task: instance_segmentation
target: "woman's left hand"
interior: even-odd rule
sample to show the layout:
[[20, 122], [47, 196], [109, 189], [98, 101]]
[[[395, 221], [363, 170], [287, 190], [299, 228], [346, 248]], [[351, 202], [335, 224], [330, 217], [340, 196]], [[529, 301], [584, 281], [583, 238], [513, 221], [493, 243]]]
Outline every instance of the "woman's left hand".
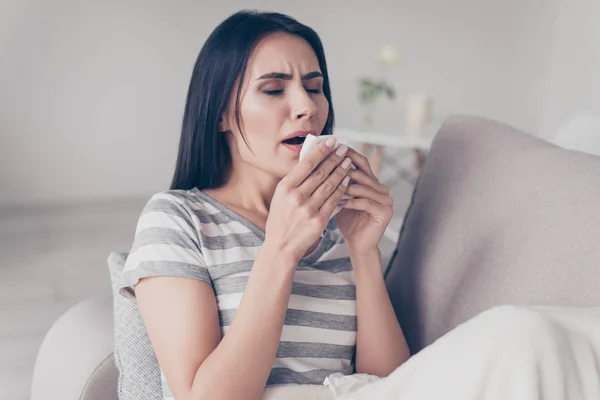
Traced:
[[349, 149], [347, 155], [356, 167], [348, 173], [351, 181], [345, 193], [353, 198], [341, 202], [341, 210], [336, 217], [336, 222], [351, 254], [361, 254], [378, 248], [379, 243], [392, 217], [393, 211], [393, 202], [388, 188], [379, 182], [372, 170], [367, 159], [356, 151]]

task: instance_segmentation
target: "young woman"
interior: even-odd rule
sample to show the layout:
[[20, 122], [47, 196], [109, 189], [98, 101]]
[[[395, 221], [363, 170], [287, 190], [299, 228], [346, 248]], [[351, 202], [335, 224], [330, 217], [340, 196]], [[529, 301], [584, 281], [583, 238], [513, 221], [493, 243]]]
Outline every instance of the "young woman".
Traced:
[[[408, 359], [409, 352], [386, 291], [378, 245], [393, 213], [389, 190], [377, 180], [364, 157], [330, 137], [299, 163], [299, 153], [305, 135], [331, 135], [334, 121], [329, 79], [322, 43], [315, 31], [291, 18], [277, 13], [238, 12], [220, 24], [205, 42], [194, 67], [187, 98], [176, 170], [171, 189], [151, 197], [139, 220], [135, 238], [122, 278], [123, 289], [135, 292], [139, 308], [162, 371], [164, 396], [179, 399], [258, 399], [266, 386], [292, 383], [321, 385], [327, 376], [337, 371], [346, 374], [360, 372], [385, 377]], [[333, 219], [329, 219], [337, 206], [342, 209]], [[342, 202], [344, 193], [352, 197]]]

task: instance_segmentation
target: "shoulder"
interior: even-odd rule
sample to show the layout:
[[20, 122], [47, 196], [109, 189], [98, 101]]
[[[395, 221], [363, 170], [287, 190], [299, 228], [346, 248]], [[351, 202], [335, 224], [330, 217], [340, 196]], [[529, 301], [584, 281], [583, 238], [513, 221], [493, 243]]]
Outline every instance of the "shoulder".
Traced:
[[194, 278], [210, 283], [211, 281], [204, 255], [196, 210], [201, 208], [193, 192], [168, 190], [154, 194], [147, 202], [138, 220], [132, 245], [125, 262], [120, 280], [121, 289], [128, 288], [129, 295], [133, 293], [132, 287], [142, 278], [153, 276], [177, 276]]
[[136, 230], [136, 236], [149, 229], [151, 229], [158, 234], [171, 236], [177, 230], [179, 234], [184, 233], [195, 241], [199, 243], [202, 232], [205, 228], [206, 224], [210, 224], [218, 211], [202, 194], [199, 190], [168, 190], [159, 192], [151, 196], [144, 206], [137, 223]]
[[142, 212], [142, 216], [149, 214], [162, 218], [169, 217], [173, 218], [176, 217], [190, 222], [194, 221], [197, 217], [214, 213], [213, 207], [206, 200], [199, 190], [195, 189], [189, 190], [167, 190], [156, 193], [148, 200]]
[[167, 190], [156, 193], [150, 197], [146, 205], [159, 205], [161, 204], [176, 207], [193, 208], [199, 205], [203, 202], [198, 190], [194, 189], [189, 190]]

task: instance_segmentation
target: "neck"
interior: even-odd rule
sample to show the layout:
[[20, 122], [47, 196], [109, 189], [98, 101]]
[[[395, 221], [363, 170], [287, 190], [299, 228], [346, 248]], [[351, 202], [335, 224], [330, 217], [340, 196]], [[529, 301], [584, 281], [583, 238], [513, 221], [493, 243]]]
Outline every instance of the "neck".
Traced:
[[253, 212], [267, 216], [269, 211], [276, 187], [280, 180], [268, 173], [246, 163], [238, 157], [233, 157], [231, 172], [225, 185], [211, 192], [218, 195], [220, 201], [233, 207]]

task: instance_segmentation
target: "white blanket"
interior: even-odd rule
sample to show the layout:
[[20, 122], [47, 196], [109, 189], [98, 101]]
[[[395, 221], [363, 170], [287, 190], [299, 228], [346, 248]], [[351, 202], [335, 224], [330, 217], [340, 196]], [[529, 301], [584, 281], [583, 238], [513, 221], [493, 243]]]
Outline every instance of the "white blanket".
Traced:
[[522, 307], [503, 306], [485, 312], [458, 327], [413, 357], [386, 378], [367, 384], [350, 393], [335, 397], [336, 400], [382, 400], [395, 399], [428, 400], [432, 399], [459, 400], [600, 400], [600, 308], [584, 308]]
[[346, 376], [335, 374], [326, 379], [324, 386], [291, 385], [267, 389], [263, 400], [433, 400], [600, 400], [600, 308], [513, 307], [504, 305], [485, 312], [459, 326], [410, 359], [384, 380], [361, 374]]
[[261, 400], [333, 400], [335, 397], [331, 390], [324, 386], [320, 385], [299, 385], [292, 384], [288, 385], [270, 387], [266, 389]]

